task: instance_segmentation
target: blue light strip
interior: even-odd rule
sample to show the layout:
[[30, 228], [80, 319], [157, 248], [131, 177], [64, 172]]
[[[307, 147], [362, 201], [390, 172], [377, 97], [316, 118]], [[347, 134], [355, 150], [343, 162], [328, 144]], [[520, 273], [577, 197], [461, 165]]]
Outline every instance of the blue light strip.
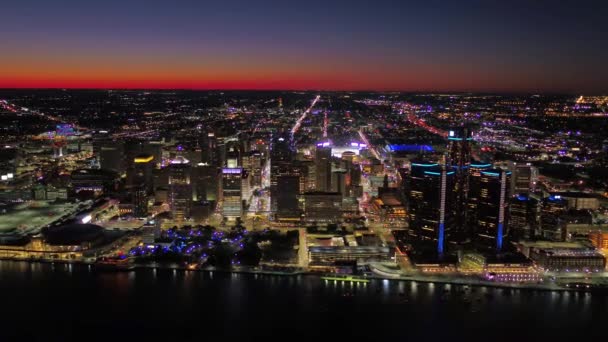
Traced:
[[449, 137], [448, 140], [461, 141], [464, 139], [460, 138]]
[[492, 167], [492, 164], [470, 164], [471, 167], [478, 168], [483, 168]]
[[441, 223], [439, 224], [438, 235], [437, 251], [439, 254], [443, 254], [444, 250], [444, 223]]
[[440, 174], [442, 173], [438, 172], [424, 171], [424, 174], [439, 176], [442, 175]]
[[485, 175], [494, 176], [498, 177], [500, 175], [499, 173], [491, 172], [486, 172], [482, 171], [481, 173]]
[[497, 237], [496, 241], [497, 245], [496, 244], [497, 250], [501, 250], [502, 249], [503, 239], [503, 223], [499, 223], [498, 226]]
[[434, 167], [439, 165], [437, 164], [426, 164], [412, 163], [411, 166], [424, 167]]

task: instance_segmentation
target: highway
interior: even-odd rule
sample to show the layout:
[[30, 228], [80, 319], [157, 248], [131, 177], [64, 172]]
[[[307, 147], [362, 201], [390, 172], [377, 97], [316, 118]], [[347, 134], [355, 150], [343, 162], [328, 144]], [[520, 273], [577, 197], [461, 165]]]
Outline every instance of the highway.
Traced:
[[308, 114], [313, 108], [319, 100], [321, 95], [317, 95], [308, 109], [303, 112], [303, 113], [294, 125], [291, 131], [291, 136], [292, 142], [295, 135], [298, 131], [302, 123], [305, 119]]

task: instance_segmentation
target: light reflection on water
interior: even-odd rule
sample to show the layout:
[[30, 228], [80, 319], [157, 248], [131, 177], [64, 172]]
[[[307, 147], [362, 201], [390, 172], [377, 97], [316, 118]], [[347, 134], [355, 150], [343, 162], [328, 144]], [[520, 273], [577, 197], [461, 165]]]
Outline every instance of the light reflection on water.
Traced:
[[[155, 316], [164, 317], [179, 312], [182, 320], [201, 316], [201, 310], [207, 308], [219, 316], [217, 324], [223, 319], [242, 323], [246, 321], [298, 320], [314, 325], [321, 325], [332, 321], [336, 312], [364, 317], [366, 321], [382, 320], [382, 324], [399, 326], [407, 322], [410, 329], [429, 330], [428, 321], [457, 329], [456, 323], [451, 322], [454, 318], [475, 320], [481, 325], [491, 327], [498, 324], [491, 317], [512, 317], [514, 325], [523, 324], [532, 320], [548, 333], [552, 331], [559, 337], [558, 328], [580, 329], [607, 315], [607, 297], [602, 294], [493, 288], [409, 281], [383, 280], [372, 280], [368, 283], [323, 280], [315, 276], [280, 276], [172, 270], [168, 269], [144, 269], [131, 272], [96, 272], [85, 265], [33, 264], [0, 261], [0, 289], [0, 301], [6, 303], [12, 293], [23, 293], [18, 304], [44, 311], [48, 301], [49, 312], [63, 306], [74, 306], [91, 316], [95, 313], [86, 311], [105, 307], [129, 315], [131, 306], [140, 308], [138, 312], [154, 323]], [[103, 320], [114, 316], [105, 313], [97, 318]], [[157, 310], [168, 310], [162, 314]]]

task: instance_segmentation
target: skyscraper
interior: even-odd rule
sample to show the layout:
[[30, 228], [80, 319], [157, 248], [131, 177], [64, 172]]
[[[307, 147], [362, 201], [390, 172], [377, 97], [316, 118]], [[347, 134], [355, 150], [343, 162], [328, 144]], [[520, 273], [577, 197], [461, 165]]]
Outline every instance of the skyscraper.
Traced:
[[458, 230], [463, 231], [466, 229], [466, 211], [469, 188], [469, 178], [468, 170], [471, 159], [471, 146], [472, 138], [470, 129], [465, 127], [459, 127], [448, 130], [448, 165], [452, 167], [455, 171], [455, 185], [456, 197], [455, 210], [461, 214], [457, 216], [457, 223]]
[[222, 212], [223, 216], [229, 219], [235, 219], [243, 216], [242, 193], [242, 168], [222, 168]]
[[477, 199], [476, 218], [474, 229], [477, 240], [484, 246], [490, 248], [495, 248], [498, 252], [502, 249], [504, 241], [508, 232], [508, 223], [509, 213], [511, 172], [500, 169], [490, 169], [481, 171], [479, 187], [472, 191]]
[[541, 237], [555, 241], [560, 241], [564, 239], [565, 235], [564, 227], [565, 223], [563, 216], [566, 212], [568, 208], [568, 202], [559, 195], [552, 195], [542, 200], [541, 213]]
[[133, 160], [133, 166], [134, 174], [132, 178], [133, 186], [143, 186], [147, 194], [152, 194], [154, 186], [153, 171], [155, 167], [154, 163], [155, 163], [153, 156], [148, 154], [141, 154], [136, 156]]
[[469, 192], [467, 198], [466, 223], [464, 231], [466, 238], [471, 237], [477, 224], [479, 209], [479, 204], [481, 200], [482, 178], [483, 178], [482, 171], [487, 171], [492, 169], [493, 165], [489, 163], [484, 163], [476, 162], [470, 164], [468, 171], [469, 177]]
[[455, 191], [456, 171], [450, 169], [446, 166], [424, 161], [413, 161], [411, 165], [411, 171], [408, 179], [407, 194], [409, 205], [409, 221], [410, 229], [417, 238], [424, 241], [435, 241], [437, 254], [442, 255], [445, 251], [445, 245], [451, 238], [456, 226], [455, 213]]
[[534, 237], [537, 233], [539, 222], [538, 220], [539, 216], [539, 201], [527, 194], [518, 194], [512, 197], [510, 207], [509, 230], [509, 237], [515, 240], [522, 239], [528, 239]]
[[144, 186], [138, 186], [133, 189], [132, 195], [133, 209], [133, 215], [137, 217], [144, 217], [148, 216], [148, 194]]
[[277, 193], [277, 220], [287, 219], [292, 220], [299, 219], [300, 215], [299, 204], [298, 197], [300, 193], [300, 176], [294, 175], [283, 175], [278, 177], [277, 184], [277, 189], [281, 189]]
[[321, 143], [317, 145], [315, 153], [315, 164], [316, 168], [315, 172], [316, 178], [316, 187], [317, 191], [323, 192], [327, 192], [331, 191], [331, 146], [327, 143]]
[[170, 162], [169, 169], [169, 202], [173, 218], [178, 221], [182, 221], [190, 216], [192, 197], [192, 187], [190, 178], [191, 168], [190, 161], [182, 157], [177, 157]]
[[538, 169], [529, 163], [512, 163], [510, 167], [513, 176], [512, 179], [512, 193], [525, 193], [534, 192], [536, 189], [536, 185], [538, 178]]

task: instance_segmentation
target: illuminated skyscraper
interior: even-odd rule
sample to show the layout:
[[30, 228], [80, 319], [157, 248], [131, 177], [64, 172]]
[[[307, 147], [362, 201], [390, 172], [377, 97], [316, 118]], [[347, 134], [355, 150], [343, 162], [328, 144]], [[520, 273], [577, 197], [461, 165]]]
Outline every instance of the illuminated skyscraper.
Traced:
[[469, 192], [467, 200], [466, 220], [465, 231], [468, 238], [473, 234], [474, 228], [477, 224], [479, 209], [480, 197], [482, 185], [482, 171], [486, 171], [492, 169], [493, 165], [489, 163], [482, 163], [477, 162], [471, 163], [468, 170], [469, 176]]
[[527, 239], [534, 237], [537, 233], [539, 222], [539, 202], [534, 198], [526, 194], [519, 194], [512, 197], [510, 206], [509, 229], [509, 236], [512, 240]]
[[169, 202], [173, 218], [178, 221], [182, 221], [190, 216], [190, 213], [192, 201], [192, 187], [190, 178], [191, 168], [190, 162], [186, 159], [182, 157], [177, 157], [170, 162], [169, 169]]
[[229, 219], [235, 219], [243, 216], [242, 189], [242, 182], [243, 172], [242, 168], [222, 168], [222, 210], [223, 216]]
[[480, 171], [479, 186], [472, 190], [472, 195], [477, 199], [476, 218], [474, 228], [477, 239], [482, 245], [491, 248], [495, 248], [498, 252], [502, 249], [504, 241], [508, 232], [508, 225], [509, 213], [511, 172], [500, 169], [488, 169]]
[[331, 189], [331, 146], [329, 146], [329, 143], [321, 143], [317, 145], [315, 153], [315, 164], [316, 168], [315, 172], [316, 178], [316, 187], [317, 191], [324, 192], [329, 192]]
[[411, 171], [408, 179], [407, 194], [409, 205], [409, 226], [414, 235], [421, 240], [432, 241], [436, 242], [436, 250], [439, 255], [444, 254], [446, 242], [450, 240], [456, 226], [455, 213], [455, 189], [456, 172], [443, 165], [422, 161], [413, 161], [411, 165]]
[[148, 194], [145, 188], [141, 186], [138, 186], [133, 189], [132, 195], [133, 195], [132, 201], [133, 203], [133, 215], [137, 217], [144, 217], [148, 216]]
[[153, 177], [153, 171], [155, 167], [154, 163], [155, 163], [153, 156], [148, 154], [141, 154], [136, 156], [133, 160], [133, 166], [134, 174], [132, 178], [133, 186], [143, 186], [147, 193], [152, 195], [154, 186]]
[[563, 217], [568, 208], [568, 201], [559, 195], [552, 195], [542, 200], [541, 213], [541, 234], [543, 238], [555, 241], [562, 241], [565, 237], [565, 221]]
[[469, 188], [469, 175], [468, 170], [471, 159], [471, 146], [472, 138], [470, 129], [463, 127], [448, 130], [448, 165], [455, 170], [455, 183], [456, 199], [455, 208], [456, 212], [461, 213], [456, 219], [458, 230], [462, 231], [466, 231], [466, 212]]

